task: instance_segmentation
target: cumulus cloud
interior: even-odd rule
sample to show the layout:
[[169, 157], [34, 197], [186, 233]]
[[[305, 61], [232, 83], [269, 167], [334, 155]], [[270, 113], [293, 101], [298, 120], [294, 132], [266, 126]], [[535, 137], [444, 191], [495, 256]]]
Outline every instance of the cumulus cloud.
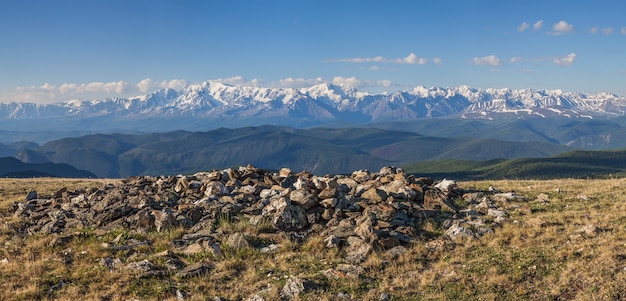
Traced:
[[620, 31], [621, 33], [626, 35], [626, 27], [622, 27]]
[[494, 55], [488, 55], [490, 56], [478, 57], [474, 57], [472, 62], [476, 65], [480, 65], [497, 66], [501, 65], [501, 62], [499, 58]]
[[364, 91], [372, 89], [377, 90], [392, 87], [399, 87], [399, 85], [389, 80], [362, 80], [356, 77], [345, 77], [337, 76], [329, 80], [319, 77], [311, 79], [299, 78], [285, 78], [269, 84], [270, 87], [287, 88], [305, 88], [320, 84], [331, 84], [349, 88], [353, 88]]
[[[80, 83], [67, 83], [56, 85], [46, 83], [39, 86], [18, 87], [11, 91], [3, 91], [0, 95], [0, 102], [24, 102], [48, 104], [48, 103], [71, 102], [75, 103], [85, 100], [101, 100], [111, 97], [130, 97], [142, 94], [147, 94], [163, 88], [181, 89], [188, 84], [185, 80], [180, 79], [157, 81], [150, 78], [146, 78], [133, 84], [124, 81]], [[346, 77], [338, 76], [328, 80], [320, 77], [310, 79], [289, 77], [265, 83], [258, 79], [249, 80], [241, 76], [236, 76], [227, 78], [217, 78], [209, 82], [218, 82], [235, 86], [247, 86], [275, 88], [304, 88], [326, 83], [357, 89], [361, 91], [383, 91], [389, 88], [406, 87], [388, 80], [363, 80], [356, 77]]]
[[[519, 32], [523, 32], [527, 30], [527, 29], [531, 27], [531, 24], [524, 21], [517, 27], [517, 31]], [[535, 32], [536, 31], [540, 30], [542, 28], [543, 24], [543, 20], [539, 20], [532, 24], [532, 27]]]
[[180, 79], [176, 79], [167, 81], [156, 82], [149, 78], [145, 78], [135, 85], [140, 93], [148, 93], [155, 90], [168, 88], [173, 89], [181, 89], [187, 84], [185, 80]]
[[282, 88], [302, 88], [324, 83], [329, 83], [320, 77], [313, 79], [295, 78], [290, 77], [281, 79], [271, 86]]
[[433, 58], [433, 63], [437, 64], [441, 64], [443, 62], [441, 58], [437, 57]]
[[331, 82], [335, 85], [353, 87], [355, 88], [360, 86], [361, 82], [358, 78], [354, 77], [341, 77], [337, 76], [339, 77], [334, 77]]
[[576, 57], [576, 55], [575, 53], [571, 53], [568, 55], [563, 57], [559, 57], [553, 58], [553, 63], [557, 65], [564, 66], [566, 67], [571, 65], [574, 61]]
[[276, 88], [295, 88], [293, 89], [306, 88], [320, 84], [330, 84], [362, 90], [373, 88], [377, 89], [380, 88], [396, 87], [398, 85], [389, 80], [362, 80], [356, 77], [348, 77], [336, 76], [329, 80], [321, 77], [313, 78], [300, 78], [288, 77], [274, 81], [261, 83], [259, 79], [247, 80], [246, 78], [239, 76], [227, 78], [220, 78], [210, 81], [213, 82], [218, 82], [238, 86], [248, 86]]
[[510, 63], [515, 63], [525, 60], [521, 57], [511, 57], [509, 60]]
[[153, 83], [152, 79], [148, 78], [142, 80], [136, 85], [140, 92], [145, 93], [152, 87]]
[[141, 93], [142, 94], [150, 93], [156, 90], [164, 88], [181, 89], [187, 84], [185, 80], [177, 79], [157, 82], [149, 78], [146, 78], [134, 84], [124, 81], [77, 83], [65, 83], [57, 85], [46, 83], [40, 86], [17, 87], [14, 91], [6, 93], [3, 97], [2, 101], [12, 101], [42, 103], [50, 103], [61, 102], [70, 100], [74, 101], [85, 100], [99, 100], [111, 97], [130, 97]]
[[261, 80], [254, 78], [256, 79], [249, 80], [242, 76], [233, 76], [235, 77], [223, 78], [219, 78], [211, 81], [213, 81], [218, 82], [234, 86], [252, 86], [256, 87], [264, 85], [263, 84]]
[[609, 35], [613, 33], [614, 29], [611, 27], [607, 27], [609, 28], [603, 28], [602, 31], [605, 35]]
[[517, 29], [518, 32], [522, 32], [529, 28], [530, 25], [526, 22], [524, 22], [518, 26]]
[[590, 30], [590, 33], [593, 34], [597, 34], [599, 31], [600, 30], [599, 27], [595, 26], [596, 27], [592, 27]]
[[57, 86], [46, 83], [38, 87], [33, 86], [27, 87], [17, 87], [17, 91], [28, 92], [48, 92], [73, 95], [80, 93], [97, 93], [120, 94], [128, 91], [131, 85], [124, 81], [119, 81], [115, 82], [106, 82], [76, 83], [65, 83]]
[[387, 58], [382, 56], [368, 57], [362, 57], [346, 58], [325, 60], [325, 62], [333, 62], [356, 63], [383, 63], [406, 64], [416, 64], [420, 65], [428, 63], [426, 58], [419, 57], [413, 53], [411, 53], [405, 57], [399, 58]]
[[419, 64], [421, 65], [426, 63], [426, 60], [427, 59], [416, 56], [414, 53], [410, 53], [409, 55], [403, 58], [399, 59], [396, 60], [396, 63], [401, 64]]
[[554, 24], [551, 31], [548, 33], [552, 35], [557, 35], [566, 34], [570, 32], [575, 28], [572, 24], [568, 23], [562, 20], [557, 23]]
[[179, 79], [173, 79], [175, 80], [166, 81], [162, 81], [158, 83], [158, 87], [161, 88], [180, 89], [181, 89], [187, 85], [187, 83], [185, 80]]

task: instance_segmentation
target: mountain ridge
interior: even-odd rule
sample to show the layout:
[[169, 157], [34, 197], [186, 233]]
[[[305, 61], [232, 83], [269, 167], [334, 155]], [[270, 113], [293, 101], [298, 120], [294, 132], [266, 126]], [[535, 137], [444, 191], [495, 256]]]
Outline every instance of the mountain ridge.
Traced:
[[25, 163], [13, 157], [0, 157], [0, 178], [8, 177], [13, 178], [49, 177], [72, 178], [94, 178], [97, 176], [91, 172], [85, 170], [77, 169], [69, 164], [45, 162], [46, 163]]
[[[468, 86], [448, 88], [418, 86], [411, 90], [375, 94], [359, 91], [353, 88], [328, 84], [320, 84], [305, 88], [270, 88], [251, 86], [236, 86], [214, 81], [208, 81], [198, 84], [188, 85], [180, 90], [164, 89], [149, 94], [126, 98], [113, 97], [102, 100], [68, 101], [50, 104], [43, 104], [12, 102], [0, 104], [0, 123], [9, 128], [24, 120], [44, 121], [40, 127], [106, 128], [114, 126], [129, 128], [135, 123], [150, 124], [159, 128], [170, 128], [176, 124], [217, 125], [230, 122], [243, 126], [264, 124], [306, 126], [316, 125], [334, 121], [358, 122], [404, 121], [443, 117], [473, 119], [532, 118], [561, 117], [566, 118], [606, 118], [623, 116], [626, 111], [626, 98], [610, 93], [590, 94], [557, 90], [511, 89], [474, 89]], [[25, 125], [21, 122], [22, 127], [34, 127], [38, 124]]]
[[497, 158], [543, 157], [558, 154], [572, 149], [562, 145], [538, 142], [510, 142], [491, 139], [480, 139], [452, 137], [430, 137], [406, 131], [394, 131], [372, 128], [344, 128], [340, 129], [326, 128], [300, 129], [270, 126], [231, 129], [221, 128], [206, 132], [177, 131], [173, 132], [135, 135], [125, 134], [97, 134], [51, 141], [33, 149], [32, 159], [37, 155], [55, 163], [65, 163], [80, 169], [88, 170], [100, 177], [116, 178], [137, 175], [183, 174], [196, 172], [203, 169], [225, 168], [237, 165], [251, 164], [260, 168], [275, 169], [286, 167], [324, 174], [343, 173], [356, 169], [376, 170], [384, 166], [400, 166], [418, 161], [449, 158], [459, 158], [477, 160]]

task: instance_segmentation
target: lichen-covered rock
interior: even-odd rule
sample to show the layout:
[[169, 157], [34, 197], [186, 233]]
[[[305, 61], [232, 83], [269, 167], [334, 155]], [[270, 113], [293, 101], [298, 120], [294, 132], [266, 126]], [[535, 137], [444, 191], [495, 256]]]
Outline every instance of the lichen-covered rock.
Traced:
[[287, 281], [283, 288], [281, 292], [282, 297], [288, 300], [296, 299], [300, 294], [314, 290], [318, 289], [318, 285], [311, 281], [297, 277], [290, 277]]
[[286, 205], [288, 206], [281, 207], [275, 214], [272, 221], [275, 226], [280, 229], [286, 231], [302, 230], [308, 226], [308, 221], [307, 217], [306, 212], [301, 206], [297, 205]]

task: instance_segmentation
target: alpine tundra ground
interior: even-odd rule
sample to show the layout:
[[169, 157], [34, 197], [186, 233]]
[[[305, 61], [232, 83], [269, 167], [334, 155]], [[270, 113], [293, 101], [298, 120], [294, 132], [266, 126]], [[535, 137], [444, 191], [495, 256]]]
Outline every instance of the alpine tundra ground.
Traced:
[[[164, 231], [135, 232], [122, 228], [103, 231], [86, 227], [71, 234], [72, 239], [66, 240], [55, 234], [26, 235], [20, 232], [24, 221], [14, 215], [16, 201], [23, 203], [29, 190], [37, 190], [40, 196], [53, 195], [61, 189], [101, 188], [118, 180], [38, 179], [0, 179], [0, 300], [207, 300], [277, 300], [283, 298], [307, 300], [626, 300], [626, 179], [586, 180], [502, 181], [460, 182], [461, 189], [489, 191], [490, 187], [505, 192], [513, 191], [525, 197], [510, 200], [502, 205], [509, 216], [495, 231], [473, 239], [439, 240], [446, 230], [436, 219], [427, 219], [417, 227], [414, 241], [405, 253], [373, 252], [360, 264], [347, 264], [339, 248], [328, 248], [324, 238], [312, 236], [303, 242], [272, 236], [278, 249], [273, 252], [262, 252], [253, 247], [231, 248], [224, 246], [218, 260], [214, 253], [206, 252], [177, 256], [183, 264], [210, 263], [210, 269], [189, 278], [179, 273], [138, 274], [135, 269], [113, 267], [147, 259], [155, 265], [166, 266], [172, 264], [154, 254], [171, 252], [171, 242], [182, 237], [185, 229], [175, 228]], [[216, 232], [262, 233], [268, 225], [222, 218], [215, 228]], [[462, 198], [453, 202], [461, 208], [467, 205]], [[131, 247], [110, 248], [112, 242]], [[295, 295], [285, 296], [286, 291], [297, 291]], [[108, 258], [121, 260], [107, 263]]]

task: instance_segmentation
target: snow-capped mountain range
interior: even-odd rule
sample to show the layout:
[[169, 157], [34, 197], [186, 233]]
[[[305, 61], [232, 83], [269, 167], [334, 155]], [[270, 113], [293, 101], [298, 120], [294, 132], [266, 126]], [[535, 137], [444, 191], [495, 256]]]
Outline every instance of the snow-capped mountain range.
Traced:
[[115, 120], [119, 122], [135, 120], [176, 120], [182, 122], [188, 118], [193, 118], [195, 124], [220, 122], [243, 125], [268, 123], [281, 124], [316, 124], [335, 121], [352, 122], [402, 121], [424, 118], [449, 117], [489, 119], [505, 118], [562, 117], [570, 118], [583, 117], [589, 118], [622, 116], [626, 110], [626, 98], [610, 93], [586, 94], [556, 90], [508, 89], [473, 89], [467, 86], [448, 88], [418, 86], [414, 89], [392, 93], [370, 94], [350, 88], [324, 84], [299, 89], [291, 88], [269, 88], [242, 86], [233, 86], [213, 81], [209, 81], [194, 85], [189, 85], [180, 90], [164, 89], [151, 94], [128, 98], [112, 98], [88, 101], [70, 101], [52, 104], [40, 104], [15, 102], [0, 104], [0, 124], [29, 120], [47, 120], [49, 125], [53, 120], [58, 122], [79, 121], [84, 125], [97, 120], [104, 124]]

